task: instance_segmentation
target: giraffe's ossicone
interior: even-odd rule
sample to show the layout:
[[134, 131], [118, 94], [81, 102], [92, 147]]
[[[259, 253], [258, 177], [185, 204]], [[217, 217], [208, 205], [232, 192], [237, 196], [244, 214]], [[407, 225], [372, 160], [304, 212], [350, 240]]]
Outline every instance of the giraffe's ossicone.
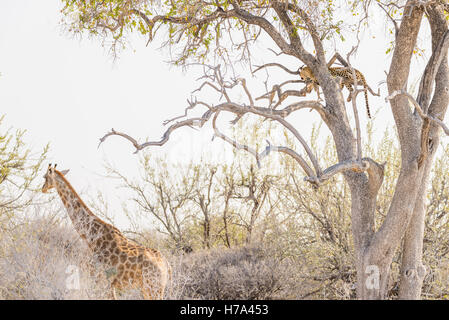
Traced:
[[85, 241], [95, 257], [104, 270], [107, 277], [111, 282], [112, 292], [112, 297], [116, 299], [115, 289], [139, 288], [145, 299], [162, 299], [171, 274], [171, 268], [165, 257], [157, 250], [144, 247], [131, 240], [127, 239], [117, 228], [95, 216], [82, 200], [64, 176], [69, 170], [59, 171], [50, 165], [44, 177], [45, 181], [41, 191], [45, 193], [51, 189], [55, 188], [63, 203], [74, 226], [81, 238]]

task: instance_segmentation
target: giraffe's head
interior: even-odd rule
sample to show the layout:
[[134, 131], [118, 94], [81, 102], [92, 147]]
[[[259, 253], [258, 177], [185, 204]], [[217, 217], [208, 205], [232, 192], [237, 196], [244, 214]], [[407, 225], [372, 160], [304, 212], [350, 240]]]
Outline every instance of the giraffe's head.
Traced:
[[57, 171], [56, 168], [56, 163], [53, 167], [51, 166], [53, 165], [49, 164], [46, 174], [44, 176], [45, 181], [43, 186], [42, 188], [42, 192], [45, 193], [49, 191], [51, 189], [55, 187], [56, 183], [56, 177], [58, 173], [62, 174], [63, 175], [67, 174], [69, 170]]

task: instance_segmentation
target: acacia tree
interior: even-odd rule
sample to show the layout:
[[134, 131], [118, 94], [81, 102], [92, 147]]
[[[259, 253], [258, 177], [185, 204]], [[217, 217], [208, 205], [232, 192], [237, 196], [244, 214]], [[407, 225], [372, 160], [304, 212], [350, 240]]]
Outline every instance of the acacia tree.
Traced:
[[[447, 53], [449, 42], [447, 18], [449, 7], [446, 1], [430, 0], [412, 0], [383, 3], [379, 1], [340, 1], [339, 5], [362, 14], [354, 15], [361, 18], [348, 28], [343, 28], [344, 23], [335, 18], [335, 6], [333, 1], [309, 0], [300, 1], [292, 0], [221, 0], [207, 1], [173, 0], [162, 2], [148, 0], [62, 0], [66, 4], [63, 10], [70, 32], [81, 32], [86, 30], [106, 41], [112, 40], [113, 53], [124, 41], [126, 34], [136, 31], [148, 36], [149, 41], [160, 35], [177, 55], [174, 59], [175, 64], [185, 64], [192, 61], [203, 62], [204, 74], [198, 92], [208, 88], [217, 91], [219, 102], [215, 104], [195, 98], [191, 100], [185, 112], [196, 107], [204, 107], [208, 110], [201, 116], [175, 122], [179, 117], [166, 122], [173, 122], [160, 140], [141, 143], [125, 133], [113, 130], [102, 137], [101, 142], [111, 136], [120, 136], [130, 141], [138, 151], [151, 146], [161, 146], [166, 143], [174, 130], [186, 126], [201, 126], [210, 121], [215, 131], [215, 136], [254, 155], [259, 165], [261, 160], [274, 151], [293, 157], [306, 174], [305, 180], [316, 189], [336, 174], [342, 174], [351, 192], [351, 215], [357, 276], [357, 297], [364, 299], [382, 299], [386, 297], [389, 284], [390, 267], [395, 251], [403, 240], [400, 292], [400, 298], [416, 299], [420, 297], [423, 279], [427, 271], [422, 262], [423, 233], [426, 209], [425, 198], [432, 162], [438, 146], [442, 127], [447, 135], [449, 130], [442, 121], [449, 101]], [[387, 214], [381, 226], [375, 227], [376, 198], [383, 181], [383, 165], [363, 156], [359, 122], [355, 99], [360, 90], [355, 90], [351, 93], [356, 133], [351, 126], [338, 80], [332, 77], [327, 68], [337, 59], [355, 74], [349, 62], [350, 54], [344, 60], [338, 53], [327, 63], [324, 50], [328, 39], [355, 31], [357, 35], [373, 10], [380, 10], [378, 4], [395, 27], [391, 63], [387, 74], [388, 98], [396, 127], [401, 151], [401, 168]], [[302, 90], [282, 90], [291, 80], [278, 84], [256, 100], [248, 88], [244, 78], [227, 79], [216, 61], [231, 63], [237, 58], [251, 59], [251, 46], [269, 38], [277, 46], [279, 54], [287, 55], [310, 67], [319, 83], [324, 96], [324, 102], [300, 99], [311, 90], [309, 82]], [[240, 144], [222, 133], [217, 126], [217, 117], [224, 112], [235, 114], [234, 124], [245, 119], [245, 114], [253, 114], [280, 123], [296, 138], [304, 150], [306, 157], [286, 146], [277, 146], [270, 144], [260, 153], [252, 147]], [[313, 151], [294, 125], [286, 120], [287, 116], [304, 108], [316, 111], [330, 130], [337, 152], [339, 162], [323, 171]], [[411, 61], [424, 16], [430, 25], [432, 54], [421, 77], [418, 94], [414, 97], [406, 91]], [[243, 92], [246, 101], [235, 100], [231, 93], [236, 90]], [[278, 66], [293, 74], [299, 74], [279, 64], [270, 63], [260, 67]], [[313, 48], [308, 50], [306, 44], [310, 38]], [[287, 98], [297, 100], [286, 106]], [[212, 56], [216, 63], [205, 64]], [[268, 106], [261, 106], [263, 100], [268, 101]], [[163, 35], [160, 30], [169, 31]]]
[[0, 116], [0, 125], [2, 129], [0, 133], [0, 230], [6, 230], [5, 226], [7, 221], [18, 211], [26, 208], [33, 203], [35, 199], [36, 181], [42, 165], [46, 158], [49, 149], [49, 145], [45, 146], [40, 153], [34, 153], [26, 147], [24, 140], [26, 130], [17, 130], [13, 133], [11, 129], [4, 129], [3, 124], [4, 116]]

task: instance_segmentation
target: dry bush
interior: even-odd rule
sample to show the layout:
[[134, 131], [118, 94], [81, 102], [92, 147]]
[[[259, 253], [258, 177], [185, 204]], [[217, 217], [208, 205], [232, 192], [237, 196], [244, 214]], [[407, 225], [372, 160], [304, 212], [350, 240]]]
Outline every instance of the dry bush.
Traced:
[[219, 300], [240, 299], [277, 299], [285, 297], [286, 292], [292, 288], [290, 271], [292, 266], [288, 259], [281, 259], [275, 255], [272, 249], [260, 246], [247, 246], [236, 248], [218, 248], [175, 257], [172, 263], [173, 271], [173, 282], [168, 291], [169, 298], [178, 299], [215, 299]]
[[[70, 225], [62, 223], [58, 219], [47, 217], [42, 217], [17, 225], [0, 239], [0, 297], [5, 299], [107, 299], [110, 291], [109, 283], [95, 265], [86, 245], [82, 241]], [[79, 275], [79, 289], [72, 287], [77, 283], [70, 280]]]

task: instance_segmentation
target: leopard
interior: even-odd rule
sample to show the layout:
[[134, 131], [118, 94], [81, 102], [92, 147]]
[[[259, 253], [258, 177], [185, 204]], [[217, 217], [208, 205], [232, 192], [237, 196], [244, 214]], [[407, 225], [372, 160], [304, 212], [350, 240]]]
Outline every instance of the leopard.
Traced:
[[[340, 88], [346, 87], [349, 91], [349, 95], [346, 102], [350, 102], [352, 98], [352, 93], [354, 84], [354, 80], [353, 76], [352, 69], [348, 67], [329, 67], [329, 72], [333, 77], [337, 77], [341, 79]], [[299, 76], [306, 84], [308, 94], [314, 89], [319, 96], [319, 92], [318, 88], [319, 84], [310, 67], [304, 65], [300, 70]], [[372, 90], [368, 85], [364, 76], [358, 69], [354, 69], [356, 75], [356, 79], [358, 84], [362, 84], [364, 88], [364, 94], [366, 105], [367, 117], [371, 119], [371, 115], [369, 107], [368, 98], [368, 89], [373, 95], [375, 94]]]

